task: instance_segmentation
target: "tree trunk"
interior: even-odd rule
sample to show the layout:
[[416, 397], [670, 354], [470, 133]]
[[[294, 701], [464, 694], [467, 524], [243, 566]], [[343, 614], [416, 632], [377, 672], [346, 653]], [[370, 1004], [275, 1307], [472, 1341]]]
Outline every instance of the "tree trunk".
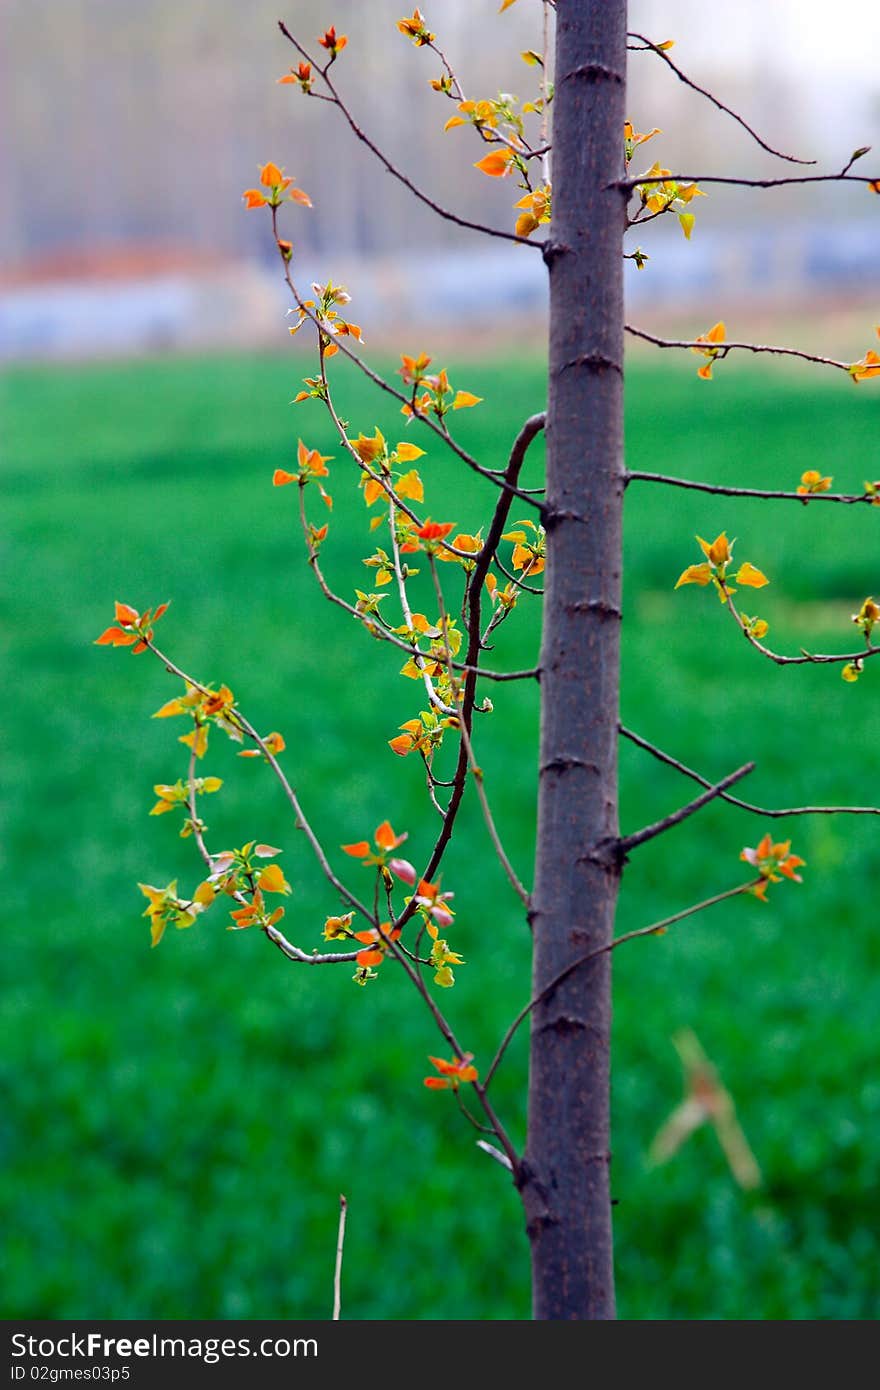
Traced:
[[[547, 562], [541, 664], [542, 705], [537, 855], [532, 910], [535, 996], [576, 959], [608, 943], [612, 935], [620, 869], [617, 854], [617, 767], [623, 470], [623, 270], [624, 193], [608, 186], [623, 176], [623, 128], [625, 116], [626, 0], [557, 0], [556, 95], [553, 104], [553, 218], [546, 256], [550, 279], [550, 343], [546, 494]], [[610, 954], [606, 954], [570, 973], [532, 1012], [528, 1134], [522, 1189], [532, 1254], [534, 1317], [542, 1319], [609, 1319], [615, 1316], [609, 1170]]]

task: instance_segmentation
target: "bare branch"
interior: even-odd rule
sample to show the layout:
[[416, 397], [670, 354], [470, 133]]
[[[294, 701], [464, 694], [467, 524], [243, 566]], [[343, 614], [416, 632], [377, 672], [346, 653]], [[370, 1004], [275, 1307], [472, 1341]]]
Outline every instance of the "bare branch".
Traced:
[[719, 495], [770, 500], [789, 500], [808, 505], [814, 502], [831, 502], [841, 504], [875, 504], [871, 494], [864, 492], [857, 494], [809, 493], [736, 487], [683, 479], [658, 473], [633, 470], [625, 474], [625, 484], [635, 481], [646, 481]]
[[668, 55], [664, 49], [644, 36], [635, 32], [627, 34], [628, 38], [637, 40], [644, 46], [643, 50], [633, 43], [626, 46], [632, 51], [651, 51], [663, 60], [681, 82], [705, 98], [720, 111], [728, 115], [742, 127], [760, 147], [772, 155], [788, 162], [805, 165], [815, 165], [817, 160], [804, 160], [779, 151], [761, 138], [756, 132], [738, 113], [721, 101], [710, 91], [702, 87], [687, 76]]
[[497, 856], [512, 887], [527, 908], [530, 901], [529, 894], [519, 879], [502, 844], [489, 804], [485, 788], [483, 771], [477, 762], [472, 745], [469, 721], [464, 719], [464, 699], [455, 679], [448, 633], [448, 622], [442, 590], [437, 572], [435, 556], [429, 551], [429, 563], [438, 605], [439, 618], [445, 650], [445, 658], [449, 667], [450, 683], [458, 712], [461, 740], [465, 749], [488, 832]]
[[483, 1140], [477, 1140], [476, 1145], [509, 1171], [512, 1171], [512, 1166], [508, 1157], [501, 1151], [491, 1144]]
[[326, 69], [322, 69], [292, 34], [283, 21], [278, 21], [279, 29], [305, 60], [320, 71], [330, 94], [330, 98], [340, 110], [353, 133], [373, 154], [391, 175], [407, 188], [420, 201], [430, 208], [443, 219], [456, 225], [494, 237], [543, 250], [544, 243], [532, 241], [516, 234], [484, 225], [463, 217], [443, 207], [423, 191], [406, 175], [396, 167], [358, 124], [341, 98]]
[[[766, 808], [748, 802], [721, 791], [719, 797], [730, 804], [764, 818], [780, 818], [798, 815], [833, 815], [838, 814], [861, 815], [880, 815], [880, 807], [832, 806], [803, 806], [787, 808]], [[620, 724], [619, 729], [620, 734], [661, 762], [673, 768], [685, 776], [709, 789], [713, 784], [709, 780], [631, 730]]]
[[730, 592], [722, 581], [722, 588], [726, 596], [726, 604], [747, 641], [766, 658], [780, 666], [810, 664], [842, 664], [861, 663], [865, 660], [880, 654], [880, 647], [867, 644], [859, 651], [847, 653], [831, 654], [808, 653], [804, 648], [798, 656], [783, 655], [770, 649], [749, 631], [748, 625], [743, 619], [733, 602]]
[[858, 176], [842, 171], [833, 174], [788, 176], [777, 178], [752, 178], [703, 174], [675, 173], [664, 174], [661, 180], [656, 177], [650, 178], [645, 175], [625, 178], [608, 186], [625, 190], [632, 189], [646, 183], [665, 181], [696, 183], [700, 185], [713, 184], [763, 189], [794, 185], [810, 185], [822, 183], [854, 182], [873, 188], [875, 184], [880, 188], [880, 176]]
[[[851, 364], [827, 357], [808, 353], [798, 349], [741, 342], [723, 342], [718, 344], [710, 344], [715, 360], [721, 360], [731, 351], [737, 350], [758, 354], [768, 354], [794, 357], [809, 362], [839, 369], [848, 372]], [[673, 340], [665, 339], [629, 324], [625, 324], [625, 331], [631, 335], [664, 349], [669, 348], [687, 350], [706, 351], [707, 341], [689, 340]]]
[[347, 1201], [344, 1195], [340, 1194], [340, 1207], [334, 1275], [334, 1287], [332, 1320], [339, 1320], [341, 1316], [341, 1279], [345, 1232], [347, 1205]]
[[671, 916], [649, 925], [623, 934], [610, 942], [575, 959], [549, 981], [547, 985], [522, 1008], [506, 1031], [484, 1080], [483, 1087], [487, 1089], [507, 1049], [520, 1026], [533, 1010], [573, 973], [582, 966], [599, 957], [611, 952], [624, 943], [646, 936], [664, 933], [670, 926], [705, 909], [748, 891], [763, 881], [759, 878], [737, 886], [700, 902]]
[[617, 849], [620, 854], [624, 854], [672, 828], [691, 816], [754, 770], [755, 762], [748, 762], [713, 786], [709, 787], [703, 794], [675, 812], [633, 834], [620, 838], [617, 842]]

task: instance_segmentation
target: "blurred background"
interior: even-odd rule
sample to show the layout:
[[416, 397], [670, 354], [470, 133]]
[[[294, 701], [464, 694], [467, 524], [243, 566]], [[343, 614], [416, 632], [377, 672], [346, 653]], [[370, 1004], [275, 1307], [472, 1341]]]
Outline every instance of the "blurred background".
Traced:
[[[304, 563], [291, 498], [269, 486], [302, 437], [328, 455], [339, 450], [318, 403], [289, 406], [312, 362], [304, 333], [292, 343], [266, 216], [240, 203], [266, 159], [285, 165], [315, 205], [284, 212], [298, 279], [346, 283], [373, 362], [391, 377], [398, 352], [427, 351], [484, 404], [455, 421], [462, 441], [492, 467], [502, 464], [523, 416], [544, 403], [544, 273], [539, 255], [441, 223], [380, 169], [329, 107], [275, 81], [297, 58], [278, 32], [276, 4], [153, 0], [6, 0], [0, 7], [0, 462], [4, 485], [2, 639], [7, 675], [2, 739], [6, 948], [2, 956], [4, 1314], [9, 1317], [323, 1317], [329, 1313], [338, 1192], [350, 1198], [343, 1315], [355, 1318], [527, 1318], [528, 1258], [517, 1199], [449, 1102], [421, 1087], [436, 1038], [392, 971], [363, 991], [343, 971], [298, 971], [250, 933], [227, 937], [218, 910], [151, 953], [137, 882], [195, 886], [198, 865], [168, 817], [148, 820], [152, 786], [186, 773], [175, 730], [148, 717], [176, 691], [157, 664], [91, 646], [119, 598], [141, 608], [171, 597], [163, 644], [194, 676], [229, 683], [256, 725], [285, 733], [286, 765], [331, 856], [389, 817], [422, 860], [434, 830], [418, 769], [386, 746], [420, 702], [391, 659], [321, 601]], [[619, 929], [640, 926], [740, 881], [738, 854], [771, 827], [808, 861], [804, 884], [775, 887], [766, 906], [744, 898], [618, 953], [614, 1074], [615, 1182], [621, 1315], [634, 1318], [872, 1318], [877, 1316], [880, 948], [871, 904], [878, 843], [874, 816], [768, 822], [719, 804], [637, 854], [624, 884]], [[628, 496], [623, 721], [714, 780], [752, 757], [759, 764], [742, 793], [764, 806], [879, 803], [875, 674], [847, 687], [835, 672], [759, 666], [703, 591], [671, 587], [697, 553], [692, 537], [726, 530], [773, 581], [755, 600], [782, 650], [852, 648], [851, 614], [879, 585], [874, 509], [756, 504], [634, 487]], [[877, 339], [879, 201], [859, 185], [709, 193], [689, 243], [662, 220], [642, 232], [647, 269], [626, 268], [632, 320], [671, 336], [692, 336], [723, 317], [731, 335], [858, 359]], [[877, 386], [805, 366], [726, 360], [707, 387], [689, 356], [669, 362], [635, 350], [627, 377], [627, 463], [743, 486], [791, 487], [813, 466], [850, 492], [877, 476]], [[631, 0], [629, 27], [657, 41], [674, 38], [673, 58], [777, 146], [833, 172], [878, 136], [880, 14], [821, 4]], [[355, 115], [384, 150], [446, 206], [509, 228], [514, 191], [471, 168], [481, 152], [469, 130], [441, 131], [451, 108], [427, 84], [438, 63], [397, 34], [398, 3], [312, 0], [282, 8], [308, 48], [330, 22], [350, 38], [335, 70]], [[528, 997], [529, 942], [515, 902], [487, 850], [478, 809], [466, 804], [443, 884], [457, 893], [456, 947], [468, 959], [447, 1009], [484, 1069], [510, 1017]], [[632, 53], [629, 111], [637, 130], [664, 129], [642, 153], [685, 172], [788, 173], [649, 54]], [[290, 936], [309, 950], [336, 906], [268, 781], [215, 736], [204, 770], [225, 779], [208, 815], [214, 849], [256, 837], [284, 847]], [[495, 0], [448, 0], [424, 11], [470, 94], [535, 96], [535, 72], [516, 56], [541, 42], [538, 0], [523, 0], [499, 18]], [[763, 1174], [759, 1188], [741, 1191], [709, 1126], [661, 1168], [649, 1164], [650, 1143], [683, 1094], [673, 1035], [692, 1028], [718, 1069]], [[534, 831], [535, 691], [501, 686], [479, 750], [503, 839], [528, 882]], [[335, 458], [327, 569], [341, 592], [364, 586], [370, 539], [359, 492]], [[627, 744], [621, 751], [622, 826], [631, 829], [689, 799], [692, 786]], [[486, 494], [431, 447], [424, 468], [427, 509], [474, 530], [486, 517]], [[356, 429], [399, 430], [401, 418], [344, 365], [337, 370], [339, 407]], [[525, 1034], [497, 1076], [497, 1104], [516, 1141], [524, 1139]], [[533, 665], [540, 633], [537, 600], [500, 629], [496, 664]]]

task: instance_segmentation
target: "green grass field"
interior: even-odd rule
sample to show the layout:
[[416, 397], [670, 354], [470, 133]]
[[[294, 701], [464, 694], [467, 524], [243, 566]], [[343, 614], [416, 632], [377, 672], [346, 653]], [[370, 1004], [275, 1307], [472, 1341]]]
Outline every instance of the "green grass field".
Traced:
[[[339, 454], [318, 404], [289, 408], [304, 362], [256, 357], [7, 373], [2, 389], [5, 851], [2, 1176], [6, 1317], [216, 1318], [328, 1316], [338, 1192], [350, 1199], [343, 1313], [352, 1319], [527, 1318], [528, 1252], [517, 1199], [501, 1170], [479, 1151], [449, 1097], [421, 1086], [438, 1037], [390, 965], [370, 989], [356, 989], [348, 969], [311, 971], [288, 964], [256, 933], [226, 934], [219, 910], [151, 952], [137, 881], [197, 883], [196, 855], [169, 818], [148, 819], [152, 785], [186, 773], [178, 726], [148, 718], [178, 688], [151, 658], [93, 647], [118, 597], [139, 607], [172, 598], [161, 645], [200, 678], [228, 682], [258, 727], [286, 734], [285, 764], [337, 866], [339, 843], [366, 837], [385, 816], [410, 833], [410, 858], [423, 860], [435, 829], [415, 760], [395, 758], [385, 743], [421, 705], [395, 656], [322, 601], [304, 563], [291, 493], [269, 485], [302, 434], [310, 445]], [[777, 823], [808, 862], [804, 884], [773, 888], [768, 906], [740, 898], [616, 954], [614, 1156], [620, 1314], [628, 1318], [871, 1318], [877, 1316], [880, 952], [874, 882], [880, 822], [843, 817]], [[715, 779], [752, 757], [759, 765], [742, 792], [762, 804], [879, 803], [878, 670], [847, 687], [836, 669], [777, 669], [748, 650], [709, 591], [671, 588], [698, 553], [692, 536], [726, 530], [773, 582], [746, 606], [768, 617], [777, 646], [853, 647], [852, 611], [880, 585], [875, 509], [744, 503], [636, 484], [628, 493], [623, 721]], [[874, 474], [878, 398], [871, 386], [726, 364], [707, 388], [689, 360], [663, 369], [634, 364], [628, 387], [628, 464], [721, 481], [790, 488], [813, 465], [850, 491]], [[528, 995], [529, 941], [517, 904], [493, 860], [476, 806], [466, 804], [445, 873], [459, 908], [454, 941], [469, 961], [446, 1004], [459, 1034], [485, 1066], [508, 1020]], [[738, 853], [771, 826], [720, 804], [632, 855], [617, 928], [641, 926], [741, 880]], [[295, 887], [284, 926], [309, 950], [335, 905], [267, 772], [215, 735], [204, 769], [227, 780], [206, 808], [215, 849], [256, 837], [284, 846], [284, 866]], [[650, 1171], [645, 1152], [682, 1091], [672, 1033], [693, 1028], [729, 1085], [766, 1182], [747, 1196], [734, 1185], [711, 1131], [700, 1131], [668, 1166]], [[491, 690], [496, 712], [478, 725], [479, 752], [505, 844], [529, 882], [534, 827], [536, 691], [517, 684]], [[453, 380], [486, 398], [456, 422], [466, 443], [497, 466], [524, 415], [544, 401], [540, 362], [454, 365]], [[323, 561], [340, 590], [365, 587], [370, 537], [349, 469], [331, 463], [335, 508]], [[621, 751], [622, 827], [630, 830], [691, 798], [693, 786], [628, 744]], [[423, 462], [429, 513], [472, 527], [485, 515], [484, 487], [431, 451]], [[399, 416], [341, 371], [342, 410], [356, 428], [401, 437]], [[525, 1033], [498, 1074], [496, 1103], [517, 1142], [524, 1138]], [[512, 669], [536, 660], [539, 613], [523, 604], [501, 633], [493, 660]], [[349, 860], [345, 869], [362, 888], [367, 872]]]

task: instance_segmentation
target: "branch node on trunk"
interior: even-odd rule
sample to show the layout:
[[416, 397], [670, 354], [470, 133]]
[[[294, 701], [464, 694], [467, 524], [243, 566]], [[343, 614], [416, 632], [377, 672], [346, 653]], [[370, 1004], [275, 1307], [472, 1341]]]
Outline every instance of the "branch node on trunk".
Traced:
[[623, 368], [621, 363], [598, 352], [588, 352], [580, 355], [566, 362], [558, 369], [560, 373], [574, 367], [581, 366], [586, 367], [592, 371], [613, 370], [623, 375]]
[[563, 772], [576, 767], [583, 768], [601, 776], [601, 770], [596, 763], [573, 756], [560, 755], [540, 765], [540, 773], [555, 771]]
[[588, 63], [579, 66], [563, 75], [558, 85], [575, 78], [583, 79], [588, 82], [594, 82], [602, 80], [610, 81], [620, 84], [624, 83], [624, 76], [620, 73], [604, 64], [596, 63]]
[[563, 611], [568, 614], [585, 613], [596, 613], [602, 617], [622, 620], [622, 610], [615, 604], [603, 599], [586, 599], [563, 604]]
[[584, 1020], [566, 1015], [559, 1015], [540, 1023], [539, 1032], [553, 1032], [560, 1036], [576, 1033], [582, 1033], [588, 1030], [588, 1024]]
[[621, 839], [614, 837], [607, 837], [591, 847], [578, 857], [577, 863], [589, 863], [595, 865], [607, 873], [619, 877], [626, 862], [626, 855], [623, 849]]
[[567, 245], [549, 239], [543, 244], [542, 254], [545, 265], [549, 268], [560, 257], [571, 253], [571, 248]]

